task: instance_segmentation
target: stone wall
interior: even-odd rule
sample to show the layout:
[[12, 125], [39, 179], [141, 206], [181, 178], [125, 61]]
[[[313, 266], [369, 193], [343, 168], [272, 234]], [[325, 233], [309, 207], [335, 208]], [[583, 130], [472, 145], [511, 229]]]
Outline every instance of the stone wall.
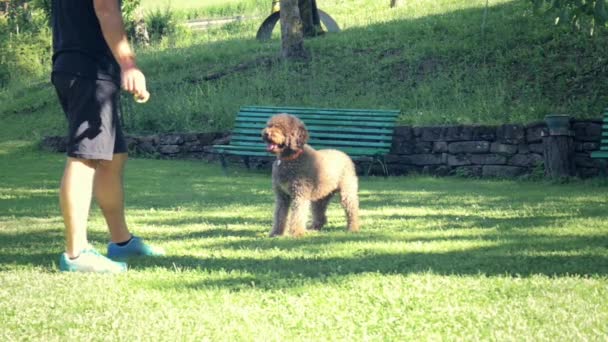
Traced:
[[[474, 126], [439, 126], [417, 127], [402, 126], [397, 128], [391, 153], [386, 159], [393, 174], [405, 174], [412, 171], [440, 175], [461, 174], [482, 177], [514, 177], [533, 174], [543, 170], [544, 156], [543, 135], [547, 133], [547, 126], [543, 121], [526, 125]], [[577, 176], [584, 178], [598, 175], [605, 170], [604, 162], [590, 158], [590, 152], [599, 149], [602, 120], [581, 120], [572, 122], [570, 128], [574, 145], [574, 156]]]
[[[448, 175], [459, 175], [479, 177], [501, 177], [510, 178], [542, 174], [544, 161], [543, 134], [547, 133], [547, 126], [543, 121], [526, 125], [517, 125], [513, 124], [494, 126], [466, 125], [444, 126], [398, 126], [395, 131], [391, 153], [385, 157], [390, 174], [397, 175], [419, 173], [443, 176]], [[186, 134], [158, 134], [146, 136], [127, 136], [130, 153], [138, 156], [169, 159], [198, 159], [217, 162], [217, 156], [210, 152], [210, 145], [229, 143], [230, 133], [188, 133]], [[574, 152], [571, 157], [576, 167], [576, 176], [587, 178], [606, 173], [606, 162], [590, 158], [590, 152], [599, 149], [602, 120], [580, 120], [571, 122], [570, 130], [574, 147]], [[60, 152], [65, 152], [65, 140], [61, 137], [48, 137], [41, 143], [45, 149]], [[268, 169], [273, 158], [251, 158], [250, 165], [257, 169]], [[228, 161], [242, 163], [239, 157], [231, 157]], [[358, 163], [358, 167], [361, 172], [367, 165]], [[374, 173], [380, 173], [380, 168], [373, 167]]]

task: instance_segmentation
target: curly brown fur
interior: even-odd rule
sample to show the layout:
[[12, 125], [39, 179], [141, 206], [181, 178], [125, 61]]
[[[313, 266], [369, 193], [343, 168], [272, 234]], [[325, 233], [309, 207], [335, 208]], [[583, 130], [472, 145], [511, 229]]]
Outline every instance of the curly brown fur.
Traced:
[[287, 114], [279, 114], [270, 118], [262, 132], [262, 138], [267, 144], [267, 150], [277, 156], [272, 168], [272, 184], [275, 195], [275, 209], [273, 226], [269, 236], [283, 235], [287, 233], [296, 236], [302, 236], [306, 231], [306, 224], [308, 213], [312, 211], [312, 221], [307, 229], [314, 230], [320, 230], [327, 222], [326, 213], [327, 207], [333, 195], [339, 192], [341, 199], [341, 204], [345, 210], [347, 221], [347, 229], [353, 232], [359, 230], [358, 213], [359, 209], [358, 190], [358, 180], [352, 160], [343, 152], [331, 149], [317, 150], [306, 144], [308, 137], [308, 133], [303, 122], [295, 116]]

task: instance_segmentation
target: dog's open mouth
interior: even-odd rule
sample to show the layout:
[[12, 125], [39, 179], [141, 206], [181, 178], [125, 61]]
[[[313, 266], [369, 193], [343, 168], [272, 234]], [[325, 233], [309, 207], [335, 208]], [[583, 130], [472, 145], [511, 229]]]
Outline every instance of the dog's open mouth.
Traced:
[[270, 142], [267, 144], [266, 150], [271, 153], [275, 153], [279, 151], [278, 150], [282, 148], [284, 146], [282, 144], [278, 144]]

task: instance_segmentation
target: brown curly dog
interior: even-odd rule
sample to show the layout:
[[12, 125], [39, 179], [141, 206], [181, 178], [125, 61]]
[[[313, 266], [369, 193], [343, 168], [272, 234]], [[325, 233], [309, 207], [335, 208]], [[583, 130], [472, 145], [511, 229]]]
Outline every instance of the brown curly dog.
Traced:
[[336, 150], [329, 149], [317, 151], [307, 144], [308, 132], [303, 122], [295, 116], [287, 114], [278, 114], [270, 118], [262, 132], [262, 138], [267, 144], [267, 150], [277, 156], [272, 168], [272, 184], [275, 195], [275, 209], [273, 226], [269, 236], [285, 235], [286, 231], [294, 236], [302, 236], [306, 231], [306, 224], [308, 213], [312, 211], [312, 221], [307, 229], [314, 230], [320, 230], [327, 221], [326, 212], [328, 204], [335, 193], [340, 192], [341, 203], [346, 212], [347, 224], [347, 229], [352, 232], [359, 230], [358, 212], [359, 207], [358, 192], [358, 180], [352, 160], [343, 152]]

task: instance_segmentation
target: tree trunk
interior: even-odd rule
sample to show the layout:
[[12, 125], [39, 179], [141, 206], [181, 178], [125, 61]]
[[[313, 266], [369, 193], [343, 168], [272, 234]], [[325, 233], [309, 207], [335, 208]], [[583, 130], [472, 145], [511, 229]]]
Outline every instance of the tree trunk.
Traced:
[[404, 1], [405, 0], [391, 0], [390, 7], [393, 8], [398, 7], [403, 5]]
[[323, 34], [320, 19], [316, 2], [316, 0], [298, 0], [298, 7], [300, 12], [300, 16], [303, 24], [303, 31], [305, 37], [314, 37]]
[[545, 167], [545, 173], [549, 178], [557, 180], [564, 179], [575, 176], [576, 168], [574, 161], [574, 146], [573, 137], [568, 135], [548, 135], [543, 137], [543, 151]]
[[280, 21], [281, 27], [282, 51], [282, 57], [288, 59], [306, 59], [308, 54], [304, 47], [303, 41], [303, 26], [298, 7], [298, 0], [280, 0]]

